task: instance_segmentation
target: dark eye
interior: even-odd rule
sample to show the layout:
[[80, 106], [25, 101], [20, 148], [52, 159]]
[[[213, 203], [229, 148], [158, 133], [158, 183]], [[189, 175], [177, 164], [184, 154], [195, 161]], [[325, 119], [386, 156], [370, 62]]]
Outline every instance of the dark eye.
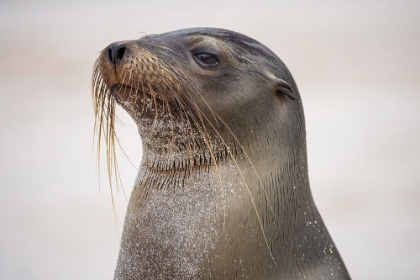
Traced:
[[205, 67], [210, 67], [218, 65], [218, 61], [217, 57], [211, 54], [207, 53], [198, 53], [193, 55], [196, 61], [200, 64]]

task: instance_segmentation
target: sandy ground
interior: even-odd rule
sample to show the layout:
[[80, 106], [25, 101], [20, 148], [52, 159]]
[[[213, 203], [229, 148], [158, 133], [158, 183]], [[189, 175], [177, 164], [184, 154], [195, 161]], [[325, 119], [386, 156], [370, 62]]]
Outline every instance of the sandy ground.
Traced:
[[[307, 125], [310, 179], [315, 200], [350, 272], [354, 279], [420, 279], [420, 187], [420, 2], [416, 1], [319, 1], [307, 5], [296, 1], [229, 1], [192, 2], [146, 1], [103, 2], [69, 1], [64, 2], [41, 1], [4, 3], [0, 2], [0, 95], [0, 188], [0, 279], [112, 279], [117, 257], [122, 224], [127, 204], [122, 192], [115, 194], [118, 231], [114, 223], [110, 193], [102, 171], [102, 185], [99, 192], [94, 153], [92, 149], [93, 117], [90, 90], [91, 67], [101, 49], [113, 41], [139, 38], [144, 33], [159, 33], [193, 26], [211, 26], [235, 30], [258, 40], [273, 50], [288, 66], [297, 81], [304, 103]], [[134, 124], [123, 111], [119, 109], [118, 114], [124, 124], [116, 127], [124, 148], [132, 161], [139, 165], [141, 154], [141, 143]], [[129, 194], [137, 171], [121, 156], [120, 162], [125, 190]]]

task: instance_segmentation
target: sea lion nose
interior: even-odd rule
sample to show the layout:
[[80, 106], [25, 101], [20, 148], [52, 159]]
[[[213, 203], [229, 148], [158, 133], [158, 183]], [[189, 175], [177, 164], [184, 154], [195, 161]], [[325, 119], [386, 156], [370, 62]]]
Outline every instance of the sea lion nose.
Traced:
[[108, 52], [107, 50], [108, 56], [108, 58], [113, 65], [117, 65], [123, 58], [125, 54], [126, 49], [126, 45], [124, 44], [112, 43], [108, 48]]

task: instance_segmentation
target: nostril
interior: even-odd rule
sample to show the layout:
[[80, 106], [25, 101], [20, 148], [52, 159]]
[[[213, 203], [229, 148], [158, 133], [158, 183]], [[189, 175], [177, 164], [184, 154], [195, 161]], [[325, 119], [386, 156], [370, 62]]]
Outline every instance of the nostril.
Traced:
[[121, 47], [117, 49], [116, 54], [116, 63], [117, 63], [123, 59], [125, 53], [126, 47], [124, 46], [119, 46]]
[[112, 51], [112, 44], [108, 49], [108, 57], [110, 61], [114, 64], [114, 61]]
[[115, 65], [119, 63], [124, 57], [126, 49], [126, 45], [125, 44], [119, 45], [114, 43], [109, 46], [107, 51], [108, 57], [111, 63]]

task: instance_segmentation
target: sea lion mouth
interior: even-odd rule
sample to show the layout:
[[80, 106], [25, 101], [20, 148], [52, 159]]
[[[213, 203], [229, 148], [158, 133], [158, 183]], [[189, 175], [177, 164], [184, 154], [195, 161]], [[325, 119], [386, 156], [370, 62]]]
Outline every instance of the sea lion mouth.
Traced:
[[130, 96], [139, 94], [142, 91], [138, 89], [130, 86], [126, 84], [119, 83], [110, 87], [109, 94], [119, 102], [129, 101], [130, 97]]
[[120, 83], [119, 83], [110, 87], [110, 94], [113, 95], [117, 95], [121, 92], [125, 92], [127, 91], [133, 93], [133, 94], [144, 93], [151, 96], [151, 95], [147, 89], [145, 88], [143, 89], [131, 86], [126, 84]]
[[147, 84], [140, 88], [131, 86], [127, 84], [122, 83], [118, 83], [112, 86], [111, 86], [109, 91], [110, 95], [114, 97], [118, 101], [128, 101], [131, 99], [141, 99], [140, 96], [143, 96], [143, 99], [153, 99], [156, 101], [167, 101], [167, 98], [159, 91], [155, 90]]
[[135, 94], [142, 91], [139, 89], [138, 89], [126, 84], [119, 83], [110, 87], [110, 94], [114, 96], [115, 97], [122, 97], [120, 96], [122, 92], [130, 92]]
[[113, 93], [116, 91], [118, 91], [122, 89], [126, 89], [127, 91], [127, 89], [132, 90], [134, 89], [136, 91], [138, 90], [128, 85], [124, 84], [117, 84], [112, 86], [110, 92]]

